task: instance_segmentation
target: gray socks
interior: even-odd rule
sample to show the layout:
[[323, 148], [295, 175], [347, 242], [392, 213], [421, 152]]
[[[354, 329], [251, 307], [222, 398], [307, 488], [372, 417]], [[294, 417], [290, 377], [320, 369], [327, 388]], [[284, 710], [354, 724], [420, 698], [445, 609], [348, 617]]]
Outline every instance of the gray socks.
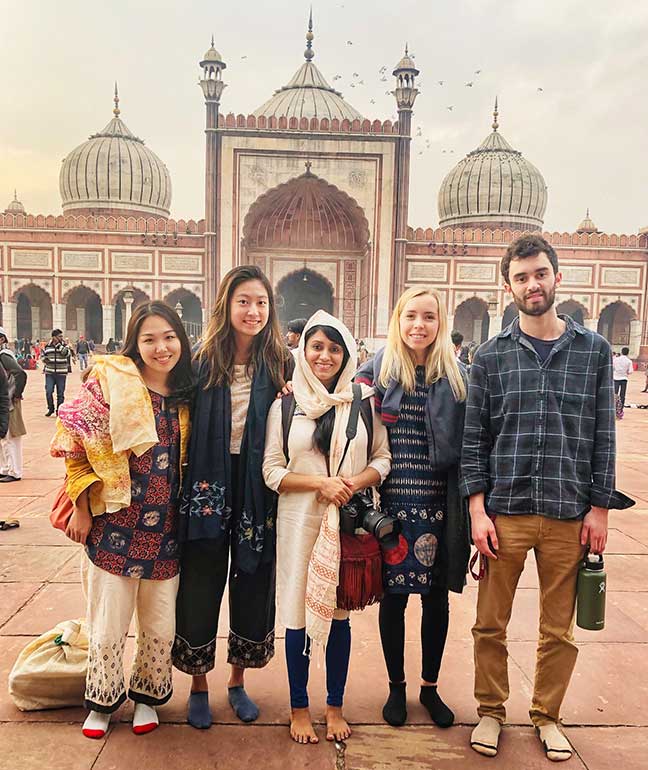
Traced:
[[228, 687], [228, 700], [237, 717], [244, 722], [253, 722], [259, 717], [259, 710], [256, 704], [248, 696], [243, 686]]
[[189, 699], [187, 720], [190, 725], [198, 729], [208, 729], [212, 723], [212, 714], [209, 704], [209, 692], [191, 692]]

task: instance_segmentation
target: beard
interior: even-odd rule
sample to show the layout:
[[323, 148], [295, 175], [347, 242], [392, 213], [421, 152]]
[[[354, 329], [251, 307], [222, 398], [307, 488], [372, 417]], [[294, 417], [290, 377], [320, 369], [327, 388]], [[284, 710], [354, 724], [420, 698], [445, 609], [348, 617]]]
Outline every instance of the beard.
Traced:
[[543, 315], [554, 305], [556, 290], [554, 285], [549, 292], [542, 292], [543, 301], [539, 303], [528, 304], [528, 300], [524, 297], [519, 297], [513, 295], [514, 302], [519, 311], [530, 316], [539, 316]]

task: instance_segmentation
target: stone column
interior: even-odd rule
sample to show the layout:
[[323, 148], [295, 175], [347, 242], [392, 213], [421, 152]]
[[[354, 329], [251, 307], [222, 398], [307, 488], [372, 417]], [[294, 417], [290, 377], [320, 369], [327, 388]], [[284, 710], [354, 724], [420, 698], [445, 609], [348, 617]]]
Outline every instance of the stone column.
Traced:
[[116, 334], [115, 329], [115, 308], [111, 305], [103, 305], [102, 310], [102, 341], [105, 346], [111, 337], [115, 338]]
[[598, 328], [598, 320], [600, 319], [591, 318], [587, 318], [589, 319], [584, 319], [584, 324], [587, 329], [597, 332]]
[[[66, 306], [62, 304], [54, 303], [52, 305], [52, 329], [58, 328], [65, 332], [65, 326]], [[52, 330], [47, 330], [48, 334]], [[34, 312], [34, 308], [32, 308], [32, 313]]]
[[492, 314], [489, 313], [489, 328], [488, 337], [491, 338], [495, 336], [501, 332], [502, 328], [503, 316]]
[[87, 340], [86, 315], [86, 309], [83, 307], [76, 307], [76, 315], [77, 339], [80, 335], [84, 335]]
[[17, 337], [17, 304], [14, 302], [2, 302], [3, 318], [3, 325], [7, 333], [8, 341], [11, 345]]
[[630, 349], [629, 358], [638, 358], [641, 344], [641, 337], [642, 325], [640, 320], [632, 320], [630, 323], [629, 347]]
[[[33, 341], [38, 338], [38, 339], [42, 338], [41, 329], [41, 310], [40, 306], [33, 305], [31, 310], [32, 316], [32, 330], [31, 337]], [[63, 327], [60, 328], [63, 330]]]
[[130, 292], [125, 292], [123, 298], [125, 307], [124, 314], [124, 322], [123, 339], [125, 339], [128, 327], [129, 322], [132, 314], [132, 308], [134, 297]]

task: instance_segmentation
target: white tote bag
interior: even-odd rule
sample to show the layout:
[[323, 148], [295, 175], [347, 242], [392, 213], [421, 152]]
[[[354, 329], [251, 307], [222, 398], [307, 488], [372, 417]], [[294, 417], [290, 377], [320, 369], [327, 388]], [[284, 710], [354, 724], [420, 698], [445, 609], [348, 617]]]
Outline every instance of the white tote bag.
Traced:
[[9, 676], [9, 693], [17, 707], [21, 710], [26, 711], [83, 705], [88, 655], [88, 640], [87, 629], [84, 619], [64, 621], [31, 642], [22, 650]]

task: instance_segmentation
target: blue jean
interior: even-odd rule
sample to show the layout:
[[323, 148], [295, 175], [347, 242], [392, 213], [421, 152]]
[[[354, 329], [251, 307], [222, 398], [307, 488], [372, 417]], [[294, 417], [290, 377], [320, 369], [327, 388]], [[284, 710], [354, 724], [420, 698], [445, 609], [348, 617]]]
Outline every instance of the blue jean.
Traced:
[[78, 355], [80, 367], [80, 371], [84, 371], [87, 368], [88, 364], [88, 354], [86, 353], [79, 353]]
[[55, 411], [53, 396], [54, 390], [56, 386], [57, 396], [56, 410], [64, 402], [64, 398], [66, 382], [66, 374], [45, 373], [45, 387], [48, 410], [51, 412]]
[[[336, 707], [342, 706], [349, 665], [351, 642], [351, 636], [349, 620], [333, 620], [326, 648], [326, 664], [327, 704]], [[310, 658], [304, 652], [306, 641], [305, 627], [300, 629], [285, 629], [285, 646], [290, 692], [291, 708], [307, 708], [309, 703], [307, 690]]]

